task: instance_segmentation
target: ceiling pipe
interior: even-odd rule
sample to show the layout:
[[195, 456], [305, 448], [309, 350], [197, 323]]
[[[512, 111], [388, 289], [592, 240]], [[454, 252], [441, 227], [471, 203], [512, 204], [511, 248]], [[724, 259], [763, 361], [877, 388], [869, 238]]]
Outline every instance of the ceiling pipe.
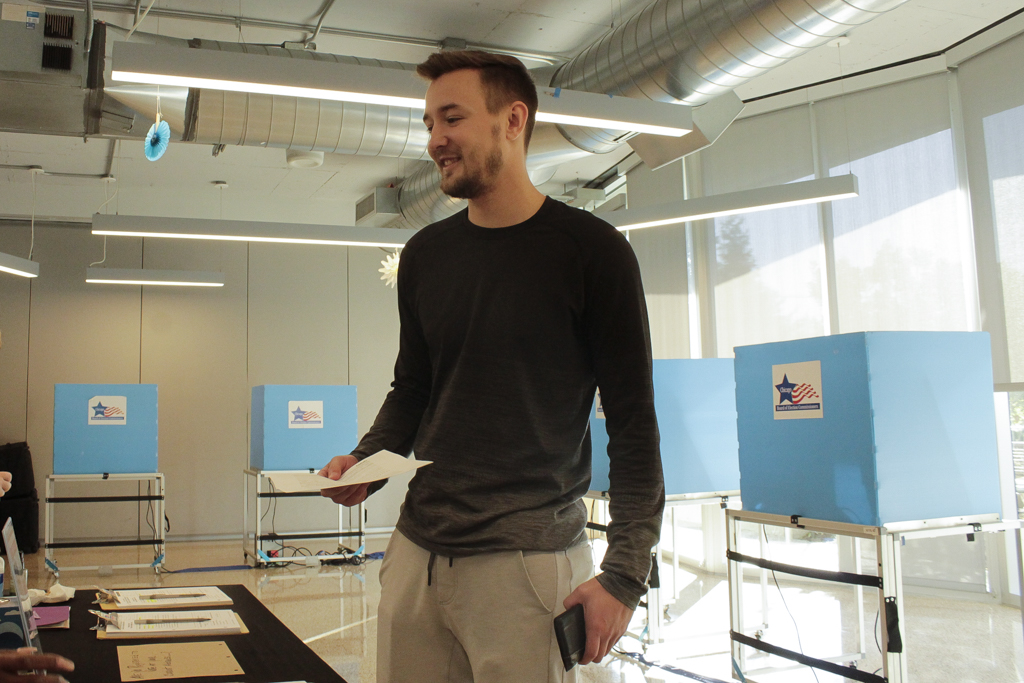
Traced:
[[[553, 71], [549, 86], [698, 106], [900, 5], [906, 0], [657, 0]], [[271, 146], [317, 151], [427, 159], [427, 134], [417, 112], [402, 108], [192, 89], [188, 94], [184, 116], [184, 139], [201, 143]], [[531, 170], [536, 171], [586, 154], [611, 152], [636, 134], [560, 125], [557, 134], [538, 126], [538, 138], [531, 146]], [[440, 176], [430, 163], [403, 182], [399, 198], [403, 226], [418, 227], [458, 211], [465, 204], [446, 197], [439, 190]], [[317, 59], [411, 70], [412, 65], [264, 46], [192, 40], [190, 47], [270, 54], [290, 58]], [[112, 92], [111, 97], [128, 97]]]
[[[697, 106], [719, 98], [740, 85], [855, 28], [900, 5], [908, 0], [667, 0], [657, 0], [553, 71], [549, 86]], [[407, 181], [413, 183], [407, 193], [402, 186], [400, 205], [406, 226], [425, 225], [424, 219], [439, 220], [461, 209], [464, 203], [444, 198], [439, 189], [440, 174], [424, 169]], [[574, 146], [589, 153], [607, 153], [634, 138], [652, 138], [631, 133], [558, 124], [557, 130]], [[676, 141], [661, 137], [634, 146], [659, 149], [656, 166], [661, 166], [707, 145], [693, 145], [685, 136]], [[709, 145], [718, 135], [709, 133], [704, 140]], [[679, 150], [674, 154], [664, 155], [665, 146]], [[737, 110], [728, 117], [726, 125], [736, 117]], [[426, 183], [428, 176], [436, 186]]]
[[[315, 30], [315, 26], [303, 23], [269, 20], [222, 14], [154, 7], [150, 13], [152, 16], [182, 20], [275, 30], [306, 34]], [[444, 41], [323, 26], [321, 34], [437, 50], [442, 49]], [[466, 42], [467, 49], [477, 49], [495, 53], [504, 54], [544, 64], [561, 64], [566, 58], [557, 54], [520, 50], [482, 43]], [[138, 12], [134, 6], [109, 2], [92, 2], [95, 12], [134, 15], [138, 21]], [[49, 7], [71, 9], [82, 9], [87, 0], [46, 0], [45, 5]]]
[[[699, 106], [792, 59], [799, 56], [907, 2], [905, 0], [689, 0], [657, 0], [556, 69], [549, 86]], [[572, 126], [559, 126], [568, 139], [583, 149], [599, 152], [618, 145], [634, 136], [620, 131], [602, 131]]]

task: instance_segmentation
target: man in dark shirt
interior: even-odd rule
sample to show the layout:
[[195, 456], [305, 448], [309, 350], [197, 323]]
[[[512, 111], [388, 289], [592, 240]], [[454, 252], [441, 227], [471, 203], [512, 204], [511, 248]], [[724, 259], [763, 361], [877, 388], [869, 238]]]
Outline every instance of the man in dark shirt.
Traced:
[[[551, 622], [564, 608], [583, 604], [588, 636], [583, 663], [602, 659], [624, 632], [645, 588], [651, 549], [659, 537], [664, 495], [653, 395], [650, 342], [638, 262], [624, 237], [602, 220], [542, 196], [528, 178], [525, 159], [537, 107], [536, 90], [525, 67], [513, 58], [468, 51], [433, 54], [417, 71], [430, 82], [424, 120], [431, 134], [429, 150], [442, 175], [441, 191], [470, 201], [467, 210], [420, 230], [403, 249], [398, 276], [400, 347], [392, 388], [371, 428], [351, 455], [335, 457], [321, 473], [335, 479], [359, 460], [383, 449], [434, 461], [414, 476], [381, 570], [377, 680], [384, 683], [403, 681], [565, 681]], [[592, 473], [588, 420], [599, 384], [609, 432], [611, 526], [601, 574], [594, 578], [583, 501]], [[327, 490], [323, 493], [344, 506], [360, 503], [375, 488], [358, 485]]]

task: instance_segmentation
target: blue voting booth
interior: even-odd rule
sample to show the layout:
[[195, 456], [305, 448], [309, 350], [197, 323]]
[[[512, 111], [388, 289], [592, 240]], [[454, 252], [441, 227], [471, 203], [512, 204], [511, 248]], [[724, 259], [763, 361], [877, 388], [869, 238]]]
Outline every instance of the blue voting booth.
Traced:
[[158, 445], [158, 417], [157, 384], [56, 384], [54, 392], [53, 474], [153, 473], [157, 473]]
[[1000, 501], [990, 342], [988, 333], [948, 332], [867, 332], [740, 347], [735, 350], [741, 494], [745, 510], [875, 526], [890, 523], [1000, 513]]
[[260, 385], [252, 389], [250, 467], [259, 470], [284, 470], [321, 469], [333, 456], [350, 453], [357, 444], [357, 399], [355, 386], [320, 385]]
[[[656, 411], [661, 439], [661, 454], [665, 480], [666, 496], [734, 491], [739, 489], [738, 444], [737, 440], [735, 384], [732, 359], [672, 359], [654, 361], [653, 372]], [[593, 455], [591, 491], [608, 491], [609, 485], [608, 436], [600, 406], [596, 405], [590, 420]]]

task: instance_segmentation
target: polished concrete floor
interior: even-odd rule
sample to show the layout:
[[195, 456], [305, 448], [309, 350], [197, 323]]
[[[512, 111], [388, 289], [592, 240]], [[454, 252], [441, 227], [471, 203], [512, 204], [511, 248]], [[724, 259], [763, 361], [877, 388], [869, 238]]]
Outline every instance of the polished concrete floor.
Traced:
[[[362, 565], [309, 567], [298, 564], [265, 568], [155, 574], [151, 569], [73, 570], [70, 566], [145, 563], [153, 557], [135, 549], [116, 548], [109, 550], [61, 550], [56, 553], [63, 585], [79, 588], [241, 584], [247, 587], [294, 632], [350, 683], [374, 683], [379, 560]], [[1024, 681], [1024, 637], [1019, 609], [987, 602], [908, 596], [905, 605], [909, 680], [918, 683], [1015, 683]], [[637, 653], [649, 661], [726, 681], [731, 680], [728, 585], [722, 577], [677, 570], [674, 601], [667, 565], [661, 570], [667, 609], [662, 642], [642, 648], [638, 640], [626, 638], [619, 643], [623, 656], [583, 668], [579, 679], [586, 683], [632, 683], [693, 680], [665, 669], [648, 669], [634, 661]], [[878, 598], [868, 589], [859, 601], [854, 588], [832, 589], [820, 583], [780, 583], [781, 592], [772, 582], [763, 596], [760, 584], [752, 576], [744, 591], [746, 625], [762, 625], [764, 640], [813, 655], [855, 662], [860, 670], [874, 671], [882, 665], [873, 632]], [[165, 565], [172, 570], [240, 565], [244, 560], [240, 542], [169, 543]], [[748, 680], [770, 683], [841, 683], [842, 677], [800, 668], [753, 674]], [[26, 558], [32, 587], [47, 588], [53, 581], [39, 552]], [[744, 670], [786, 666], [787, 661], [750, 654]], [[367, 551], [383, 550], [387, 539], [377, 538], [367, 542]], [[630, 630], [639, 634], [646, 626], [640, 610]]]

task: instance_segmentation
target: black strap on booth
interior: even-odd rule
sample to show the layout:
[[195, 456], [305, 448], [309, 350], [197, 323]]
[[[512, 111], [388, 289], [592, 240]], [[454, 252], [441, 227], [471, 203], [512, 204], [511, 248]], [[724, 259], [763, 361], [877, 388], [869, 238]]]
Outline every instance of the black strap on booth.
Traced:
[[345, 537], [357, 537], [363, 535], [358, 531], [321, 532], [311, 533], [271, 533], [263, 534], [257, 537], [259, 541], [281, 541], [294, 540], [323, 539]]
[[320, 491], [304, 492], [288, 492], [273, 491], [269, 492], [259, 492], [257, 495], [258, 498], [279, 498], [302, 497], [315, 497], [319, 498], [323, 497]]
[[845, 572], [821, 570], [790, 565], [776, 562], [762, 558], [752, 557], [730, 550], [726, 552], [728, 559], [737, 562], [754, 565], [765, 569], [811, 578], [834, 582], [878, 588], [882, 588], [882, 577]]
[[854, 668], [815, 658], [767, 643], [734, 631], [730, 631], [730, 638], [734, 641], [769, 654], [785, 658], [810, 667], [828, 672], [848, 679], [865, 683], [887, 683], [888, 679], [884, 677]]
[[139, 502], [165, 500], [164, 495], [137, 495], [135, 496], [100, 496], [78, 497], [50, 497], [44, 500], [48, 503], [72, 503], [95, 502]]
[[884, 598], [887, 635], [887, 651], [891, 653], [903, 653], [903, 648], [902, 640], [899, 628], [899, 620], [896, 599], [892, 596]]
[[97, 541], [67, 542], [53, 542], [43, 544], [45, 548], [81, 548], [104, 547], [127, 546], [145, 546], [149, 545], [162, 546], [165, 544], [165, 540], [155, 539], [141, 539], [137, 540], [119, 540]]

